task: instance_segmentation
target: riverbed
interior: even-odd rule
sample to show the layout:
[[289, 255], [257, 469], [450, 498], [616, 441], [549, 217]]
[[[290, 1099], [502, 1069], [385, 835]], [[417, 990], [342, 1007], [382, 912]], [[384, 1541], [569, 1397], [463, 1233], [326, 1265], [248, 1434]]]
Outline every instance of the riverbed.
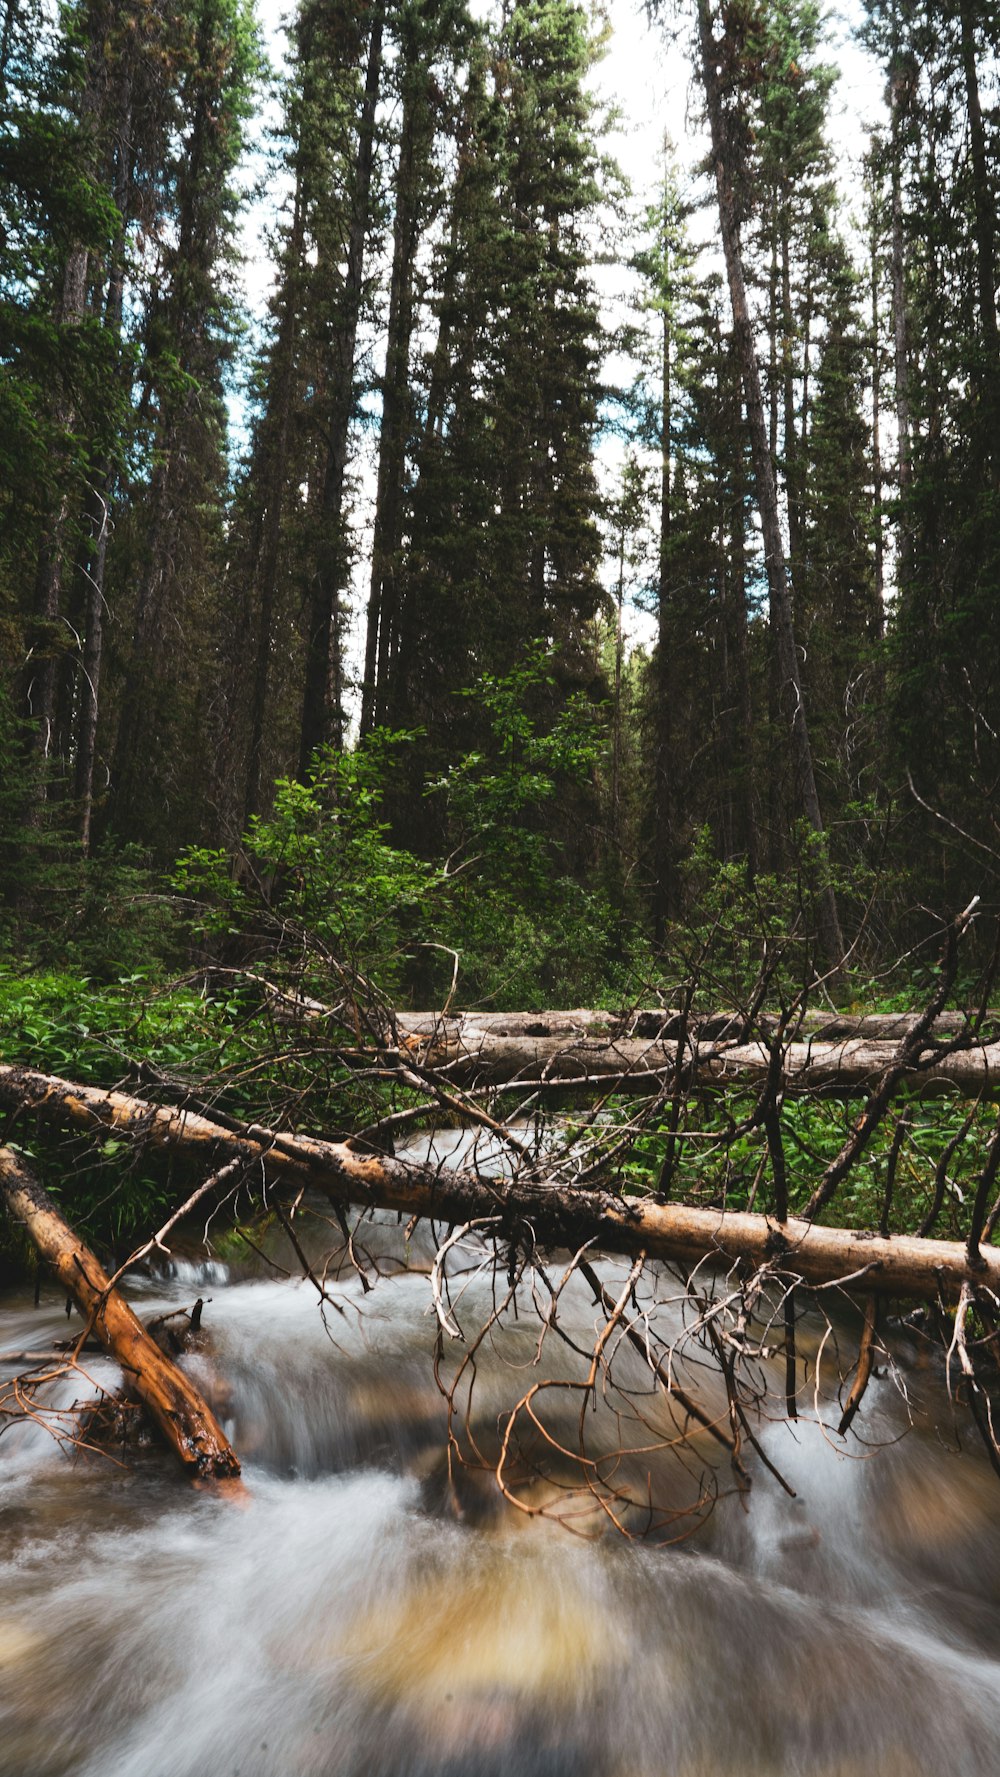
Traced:
[[[794, 1499], [751, 1457], [753, 1488], [743, 1495], [720, 1463], [715, 1508], [685, 1515], [711, 1466], [700, 1444], [685, 1468], [668, 1449], [629, 1461], [675, 1502], [677, 1517], [630, 1518], [631, 1538], [566, 1475], [522, 1491], [522, 1507], [505, 1500], [490, 1470], [448, 1471], [446, 1406], [432, 1369], [438, 1327], [421, 1236], [386, 1216], [368, 1237], [369, 1267], [387, 1271], [367, 1293], [356, 1271], [340, 1274], [322, 1304], [313, 1285], [255, 1261], [189, 1253], [131, 1288], [144, 1317], [205, 1298], [206, 1346], [183, 1360], [211, 1396], [244, 1463], [244, 1499], [191, 1489], [154, 1447], [123, 1458], [71, 1454], [41, 1425], [14, 1428], [0, 1442], [0, 1769], [11, 1777], [649, 1777], [994, 1777], [1000, 1728], [1000, 1485], [962, 1424], [956, 1436], [940, 1363], [905, 1326], [890, 1335], [897, 1372], [872, 1380], [855, 1439], [837, 1439], [824, 1412], [758, 1428]], [[535, 1367], [538, 1326], [521, 1306], [516, 1323], [503, 1315], [482, 1349], [471, 1425], [490, 1455], [510, 1401], [564, 1360], [547, 1346]], [[0, 1352], [42, 1348], [67, 1332], [62, 1299], [44, 1290], [38, 1308], [21, 1292], [0, 1301]], [[468, 1338], [499, 1286], [472, 1254], [454, 1312]], [[64, 1384], [64, 1404], [119, 1380], [100, 1356]], [[600, 1319], [588, 1294], [563, 1298], [568, 1327], [591, 1344]], [[613, 1294], [628, 1268], [602, 1262], [601, 1276]]]

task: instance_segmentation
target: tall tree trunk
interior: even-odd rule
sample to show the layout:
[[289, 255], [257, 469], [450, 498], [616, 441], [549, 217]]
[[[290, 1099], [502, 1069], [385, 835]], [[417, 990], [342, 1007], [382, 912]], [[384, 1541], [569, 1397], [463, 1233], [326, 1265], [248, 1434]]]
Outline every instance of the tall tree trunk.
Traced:
[[623, 709], [622, 705], [624, 650], [623, 611], [627, 522], [623, 511], [619, 536], [618, 565], [615, 606], [614, 669], [613, 685], [610, 834], [616, 881], [621, 867], [623, 841], [622, 794], [623, 732]]
[[660, 400], [660, 455], [658, 597], [654, 801], [654, 942], [663, 944], [668, 920], [676, 914], [676, 824], [673, 787], [673, 731], [675, 694], [675, 623], [670, 581], [672, 384], [671, 379], [671, 318], [668, 262], [668, 283], [661, 321]]
[[229, 234], [230, 215], [225, 193], [239, 152], [241, 109], [247, 95], [243, 69], [214, 0], [198, 0], [193, 31], [189, 77], [182, 90], [184, 128], [175, 150], [176, 234], [168, 253], [163, 293], [149, 320], [155, 348], [151, 366], [158, 408], [143, 541], [143, 565], [138, 579], [126, 683], [115, 749], [112, 794], [116, 824], [149, 837], [159, 827], [163, 805], [178, 789], [194, 735], [185, 732], [184, 687], [195, 677], [196, 657], [174, 646], [170, 651], [171, 670], [166, 664], [167, 642], [184, 636], [188, 618], [198, 623], [198, 593], [217, 564], [208, 547], [211, 514], [218, 519], [225, 464], [221, 379], [223, 352], [216, 326], [222, 309], [221, 259]]
[[251, 716], [244, 803], [244, 823], [263, 811], [264, 749], [267, 721], [271, 655], [274, 642], [274, 622], [280, 566], [293, 408], [296, 400], [295, 359], [300, 320], [299, 291], [304, 252], [304, 202], [302, 165], [296, 168], [296, 183], [291, 227], [285, 257], [287, 269], [282, 296], [283, 304], [269, 382], [275, 398], [260, 427], [261, 457], [253, 493], [258, 505], [250, 568], [251, 583], [256, 595], [256, 644], [251, 692]]
[[339, 605], [347, 577], [344, 498], [350, 424], [354, 406], [354, 379], [357, 333], [362, 303], [365, 248], [370, 221], [370, 199], [374, 154], [375, 114], [380, 87], [385, 3], [373, 15], [369, 43], [365, 91], [359, 126], [341, 320], [332, 338], [329, 363], [331, 393], [327, 429], [327, 446], [321, 498], [321, 535], [309, 600], [305, 681], [300, 732], [299, 777], [305, 780], [314, 750], [330, 741], [338, 749], [343, 743], [343, 671]]
[[[421, 427], [417, 458], [417, 495], [425, 476], [432, 480], [434, 455], [442, 449], [445, 413], [450, 391], [469, 382], [476, 343], [475, 318], [462, 307], [460, 270], [465, 180], [460, 172], [454, 196], [439, 304], [439, 325], [430, 364], [426, 413]], [[410, 720], [410, 678], [418, 653], [415, 642], [420, 617], [415, 592], [404, 570], [401, 583], [398, 575], [394, 591], [396, 611], [394, 649], [386, 661], [386, 680], [382, 688], [386, 723], [393, 728], [403, 728]], [[415, 553], [419, 553], [421, 540], [418, 516], [415, 521]], [[459, 138], [459, 159], [461, 168], [464, 142]]]
[[738, 700], [738, 798], [741, 814], [742, 840], [748, 879], [752, 883], [758, 874], [760, 853], [755, 800], [755, 747], [746, 590], [745, 505], [746, 501], [744, 416], [737, 383], [733, 391], [731, 433], [734, 442], [731, 523], [731, 636], [736, 665], [736, 696]]
[[[29, 722], [29, 750], [38, 763], [49, 757], [56, 720], [59, 685], [59, 655], [56, 632], [62, 613], [64, 561], [72, 503], [72, 466], [64, 449], [54, 468], [50, 509], [41, 540], [34, 587], [33, 618], [27, 659], [22, 675], [20, 704]], [[79, 115], [83, 145], [80, 163], [71, 169], [74, 177], [86, 184], [96, 179], [99, 161], [99, 138], [108, 97], [105, 21], [94, 13], [84, 22], [88, 33], [84, 85], [80, 96]], [[76, 241], [68, 248], [55, 318], [60, 329], [78, 327], [85, 313], [91, 257], [86, 246]], [[75, 403], [65, 389], [56, 396], [52, 413], [56, 435], [68, 432], [75, 417]], [[46, 794], [45, 774], [39, 769], [34, 791], [36, 811]], [[8, 49], [16, 11], [12, 5], [6, 15], [5, 38]]]
[[789, 212], [786, 198], [781, 207], [780, 232], [781, 305], [781, 369], [783, 420], [783, 445], [789, 550], [789, 568], [792, 582], [801, 599], [803, 591], [802, 578], [803, 565], [801, 492], [799, 474], [799, 449], [795, 410], [795, 370], [793, 344], [795, 324], [792, 304], [790, 259], [791, 253]]
[[979, 377], [986, 414], [985, 436], [993, 464], [994, 480], [1000, 475], [1000, 356], [996, 304], [996, 219], [978, 81], [975, 38], [971, 0], [960, 0], [962, 55], [969, 128], [976, 226], [977, 266], [983, 362]]
[[719, 801], [719, 851], [728, 863], [735, 855], [734, 775], [737, 757], [734, 698], [731, 675], [730, 646], [732, 591], [730, 585], [727, 516], [727, 503], [720, 475], [716, 487], [717, 525], [718, 589], [719, 614], [718, 623], [719, 680], [720, 691], [718, 712], [713, 706], [713, 727], [717, 726], [717, 743], [714, 749]]
[[[784, 828], [787, 802], [785, 783], [787, 757], [782, 734], [782, 713], [781, 676], [775, 632], [772, 624], [768, 639], [767, 667], [768, 671], [768, 710], [769, 768], [767, 773], [768, 829], [768, 865], [770, 873], [777, 877], [783, 873], [787, 859]], [[772, 198], [770, 261], [768, 283], [768, 448], [773, 462], [777, 462], [779, 433], [779, 389], [777, 344], [778, 324], [778, 259], [776, 207]], [[734, 330], [733, 343], [738, 375], [742, 384], [742, 355], [740, 345]]]
[[[84, 854], [90, 852], [97, 736], [103, 656], [105, 574], [111, 527], [111, 508], [114, 474], [110, 447], [95, 468], [85, 511], [86, 549], [78, 571], [82, 584], [83, 643], [75, 769], [75, 790], [79, 839]], [[104, 328], [117, 356], [116, 372], [120, 382], [122, 371], [120, 356], [124, 306], [127, 219], [131, 212], [134, 183], [133, 132], [133, 71], [130, 63], [120, 96], [120, 115], [115, 146], [114, 196], [120, 222], [110, 256], [107, 288], [104, 299]]]
[[892, 301], [895, 369], [895, 397], [897, 432], [897, 484], [903, 511], [900, 527], [900, 579], [905, 582], [909, 575], [911, 550], [905, 502], [910, 490], [910, 448], [911, 426], [909, 386], [909, 361], [905, 242], [901, 168], [903, 121], [908, 106], [912, 77], [910, 68], [898, 60], [890, 73], [890, 100], [891, 134], [890, 140]]
[[94, 782], [103, 644], [104, 586], [110, 525], [111, 473], [105, 465], [92, 487], [86, 516], [89, 528], [88, 553], [83, 569], [85, 580], [84, 632], [81, 665], [82, 679], [75, 765], [75, 789], [79, 840], [84, 855], [90, 851], [94, 796]]
[[881, 437], [882, 399], [882, 359], [880, 334], [878, 234], [875, 184], [873, 168], [871, 197], [872, 211], [870, 238], [870, 278], [872, 365], [872, 450], [875, 592], [875, 640], [881, 640], [884, 633], [885, 562], [885, 542], [883, 518], [883, 475]]
[[[70, 464], [64, 460], [54, 464], [52, 503], [40, 546], [34, 585], [33, 616], [27, 656], [22, 673], [20, 703], [28, 722], [29, 747], [32, 757], [40, 764], [49, 757], [55, 727], [59, 678], [59, 651], [56, 634], [61, 615], [64, 563], [71, 506]], [[67, 255], [57, 313], [60, 328], [78, 327], [84, 315], [89, 263], [88, 249], [74, 244]], [[68, 395], [60, 394], [54, 406], [53, 418], [58, 431], [66, 431], [73, 422], [74, 406]], [[45, 799], [45, 783], [40, 773], [37, 784], [38, 802]]]
[[801, 807], [817, 843], [817, 907], [821, 943], [828, 968], [839, 969], [844, 959], [844, 947], [829, 869], [825, 836], [816, 783], [792, 616], [791, 595], [780, 522], [774, 459], [769, 448], [759, 369], [746, 294], [727, 125], [718, 68], [719, 48], [713, 34], [709, 0], [698, 0], [701, 58], [710, 128], [722, 237], [733, 316], [735, 338], [744, 388], [767, 570], [771, 621], [775, 633], [783, 693], [791, 701], [790, 740]]
[[398, 558], [402, 535], [403, 486], [411, 410], [409, 390], [410, 349], [413, 327], [413, 272], [419, 233], [420, 179], [426, 160], [427, 69], [419, 61], [405, 73], [393, 235], [393, 249], [370, 589], [360, 727], [362, 736], [387, 719], [387, 694], [393, 656], [398, 642]]

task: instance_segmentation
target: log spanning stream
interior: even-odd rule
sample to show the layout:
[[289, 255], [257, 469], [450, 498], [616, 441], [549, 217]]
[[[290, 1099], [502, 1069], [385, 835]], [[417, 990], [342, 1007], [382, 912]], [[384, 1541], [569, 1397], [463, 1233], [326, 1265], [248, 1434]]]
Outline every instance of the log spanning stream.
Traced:
[[[861, 1441], [838, 1439], [824, 1410], [763, 1429], [762, 1442], [797, 1494], [793, 1500], [759, 1464], [746, 1502], [721, 1467], [717, 1505], [687, 1539], [665, 1546], [622, 1536], [579, 1487], [552, 1489], [553, 1515], [535, 1516], [506, 1502], [489, 1471], [447, 1473], [445, 1400], [434, 1382], [429, 1239], [388, 1213], [376, 1217], [368, 1249], [410, 1264], [366, 1295], [355, 1273], [330, 1288], [347, 1313], [320, 1304], [310, 1283], [274, 1275], [256, 1257], [176, 1261], [165, 1274], [138, 1280], [129, 1293], [143, 1318], [204, 1298], [208, 1348], [182, 1360], [212, 1400], [244, 1462], [244, 1500], [188, 1488], [152, 1448], [123, 1466], [67, 1453], [40, 1424], [15, 1425], [0, 1441], [0, 1766], [6, 1777], [572, 1777], [972, 1777], [994, 1777], [1000, 1733], [1000, 1493], [972, 1434], [958, 1455], [940, 1431], [950, 1424], [941, 1360], [904, 1327], [887, 1335], [898, 1376], [875, 1376], [865, 1397]], [[481, 1348], [472, 1424], [485, 1447], [507, 1402], [535, 1382], [538, 1321], [507, 1316]], [[24, 1293], [0, 1299], [0, 1352], [39, 1349], [66, 1335], [62, 1298], [44, 1290], [38, 1310]], [[666, 1447], [630, 1460], [681, 1513], [697, 1485], [698, 1439], [683, 1455]], [[466, 1283], [451, 1296], [459, 1323], [473, 1327], [497, 1285], [471, 1254]], [[591, 1346], [597, 1321], [592, 1295], [574, 1278], [563, 1301], [562, 1329]], [[100, 1356], [84, 1360], [93, 1387], [115, 1388], [114, 1365]], [[625, 1260], [594, 1262], [613, 1296], [629, 1273]], [[542, 1375], [566, 1369], [564, 1341], [543, 1348]], [[67, 1405], [87, 1387], [80, 1375], [61, 1383]], [[278, 1229], [271, 1250], [281, 1263], [294, 1263]], [[575, 1397], [565, 1405], [565, 1440], [580, 1411]], [[524, 1500], [545, 1503], [540, 1480]]]

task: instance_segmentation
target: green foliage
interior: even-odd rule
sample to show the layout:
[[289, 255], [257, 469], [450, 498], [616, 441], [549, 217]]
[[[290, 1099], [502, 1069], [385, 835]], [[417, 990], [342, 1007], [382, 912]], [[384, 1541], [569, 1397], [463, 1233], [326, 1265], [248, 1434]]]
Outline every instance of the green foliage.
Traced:
[[198, 899], [205, 930], [216, 937], [258, 939], [270, 950], [299, 956], [305, 944], [323, 975], [322, 957], [374, 977], [389, 994], [399, 989], [408, 936], [437, 876], [432, 866], [390, 843], [382, 806], [388, 776], [400, 751], [413, 736], [377, 731], [349, 755], [326, 751], [317, 755], [308, 784], [280, 779], [271, 816], [253, 818], [244, 837], [237, 867], [225, 848], [190, 847], [182, 856], [171, 879], [178, 892]]
[[873, 1009], [910, 1010], [921, 1004], [934, 977], [940, 938], [932, 933], [932, 948], [889, 977], [876, 978], [869, 973], [872, 959], [884, 954], [884, 930], [872, 925], [871, 904], [879, 901], [884, 915], [906, 887], [884, 855], [884, 814], [870, 803], [849, 804], [838, 842], [840, 858], [830, 861], [824, 843], [803, 820], [788, 835], [792, 858], [782, 875], [759, 871], [751, 876], [743, 859], [719, 861], [712, 831], [706, 824], [695, 833], [682, 873], [685, 902], [691, 911], [672, 925], [665, 952], [679, 978], [687, 972], [699, 976], [697, 1005], [705, 1010], [748, 1005], [764, 968], [768, 971], [767, 1005], [788, 1004], [821, 970], [816, 950], [815, 902], [824, 880], [831, 880], [840, 905], [850, 910], [852, 927], [859, 935], [857, 949], [838, 985], [838, 996]]
[[[226, 1101], [228, 1074], [238, 1075], [260, 1055], [262, 1033], [246, 1028], [246, 1006], [236, 997], [210, 999], [190, 987], [159, 988], [144, 972], [134, 972], [104, 985], [66, 970], [31, 974], [0, 968], [0, 1058], [84, 1083], [107, 1085], [146, 1070], [175, 1083], [188, 1081]], [[149, 1232], [159, 1210], [176, 1203], [180, 1178], [165, 1158], [114, 1135], [51, 1148], [44, 1131], [30, 1132], [19, 1123], [10, 1132], [15, 1144], [26, 1143], [45, 1186], [62, 1202], [75, 1228], [119, 1253], [139, 1230]], [[258, 1107], [231, 1089], [227, 1101], [252, 1115]]]
[[696, 835], [684, 867], [685, 897], [693, 911], [686, 921], [673, 929], [667, 952], [687, 961], [691, 974], [699, 978], [698, 1003], [707, 1009], [748, 1004], [764, 965], [773, 968], [769, 1005], [800, 990], [809, 972], [808, 923], [803, 919], [802, 885], [793, 874], [782, 878], [762, 873], [750, 878], [744, 860], [719, 862], [710, 829], [705, 825]]
[[482, 749], [470, 753], [428, 787], [430, 795], [444, 797], [453, 860], [450, 892], [439, 940], [460, 953], [462, 997], [509, 1007], [565, 1003], [598, 997], [606, 986], [611, 947], [612, 911], [603, 894], [569, 875], [558, 839], [560, 802], [591, 781], [603, 751], [602, 716], [581, 694], [565, 700], [552, 720], [538, 714], [539, 693], [554, 685], [551, 657], [538, 648], [506, 676], [486, 675], [469, 698], [475, 700], [487, 725]]
[[477, 683], [484, 672], [506, 673], [532, 639], [551, 643], [580, 683], [594, 670], [581, 632], [600, 604], [599, 498], [594, 463], [605, 338], [586, 245], [590, 231], [605, 224], [601, 206], [611, 198], [608, 166], [598, 156], [595, 105], [586, 87], [595, 52], [586, 11], [571, 0], [523, 0], [481, 27], [461, 105], [458, 166], [445, 239], [435, 261], [436, 346], [426, 369], [433, 423], [421, 429], [402, 582], [392, 720], [425, 726], [431, 746], [442, 739], [441, 764], [478, 745], [469, 707], [453, 709], [455, 690]]
[[164, 890], [141, 848], [106, 844], [89, 856], [83, 854], [71, 826], [74, 809], [55, 795], [38, 805], [38, 768], [26, 750], [26, 723], [16, 721], [0, 686], [0, 944], [30, 967], [75, 969], [102, 980], [116, 980], [123, 972], [180, 964], [183, 933], [179, 910]]
[[[963, 1221], [997, 1123], [995, 1106], [980, 1106], [963, 1134], [969, 1105], [952, 1099], [910, 1101], [902, 1095], [879, 1127], [862, 1161], [854, 1166], [819, 1219], [831, 1225], [876, 1231], [882, 1217], [890, 1158], [900, 1116], [906, 1113], [908, 1128], [894, 1167], [891, 1226], [914, 1233], [934, 1203], [936, 1169], [947, 1146], [961, 1136], [948, 1164], [948, 1183], [935, 1237], [963, 1239]], [[765, 1130], [758, 1126], [734, 1137], [732, 1131], [751, 1118], [757, 1100], [747, 1092], [704, 1093], [682, 1101], [673, 1148], [675, 1162], [670, 1193], [688, 1203], [735, 1210], [774, 1211], [770, 1158]], [[855, 1102], [831, 1097], [785, 1097], [780, 1119], [791, 1214], [801, 1211], [851, 1134], [858, 1114]], [[671, 1137], [663, 1126], [645, 1129], [615, 1170], [627, 1192], [642, 1196], [656, 1189]], [[634, 1111], [626, 1101], [609, 1117], [606, 1138], [610, 1146]]]
[[251, 820], [235, 865], [225, 848], [188, 848], [174, 870], [173, 887], [196, 901], [198, 925], [231, 953], [305, 964], [316, 992], [331, 991], [344, 970], [373, 982], [392, 999], [444, 1000], [451, 983], [453, 957], [457, 956], [459, 1001], [513, 1006], [555, 1003], [605, 995], [620, 936], [605, 897], [566, 869], [565, 852], [552, 833], [562, 805], [591, 780], [604, 747], [600, 715], [582, 698], [569, 698], [553, 718], [530, 707], [551, 682], [548, 657], [537, 651], [505, 677], [487, 676], [476, 692], [484, 743], [426, 786], [432, 804], [442, 804], [445, 856], [425, 859], [393, 842], [384, 808], [401, 761], [417, 737], [377, 729], [350, 754], [320, 753], [308, 783], [281, 780], [271, 816]]
[[488, 722], [487, 750], [470, 753], [428, 786], [430, 793], [443, 793], [447, 799], [450, 828], [460, 843], [496, 865], [502, 862], [509, 883], [525, 887], [537, 886], [551, 875], [551, 849], [540, 813], [556, 796], [561, 783], [583, 783], [594, 770], [602, 748], [598, 713], [583, 695], [571, 696], [544, 727], [530, 709], [533, 697], [542, 687], [556, 685], [545, 649], [530, 650], [524, 662], [502, 677], [486, 673], [474, 690], [465, 690], [461, 696], [477, 704]]
[[0, 970], [0, 1051], [5, 1059], [86, 1082], [105, 1083], [125, 1069], [140, 1069], [147, 1064], [174, 1078], [204, 1079], [217, 1071], [222, 1055], [237, 1061], [251, 1053], [250, 1045], [235, 1049], [237, 1025], [246, 1010], [238, 999], [211, 999], [188, 986], [159, 987], [145, 972], [133, 972], [105, 985], [71, 971], [27, 973], [7, 968]]

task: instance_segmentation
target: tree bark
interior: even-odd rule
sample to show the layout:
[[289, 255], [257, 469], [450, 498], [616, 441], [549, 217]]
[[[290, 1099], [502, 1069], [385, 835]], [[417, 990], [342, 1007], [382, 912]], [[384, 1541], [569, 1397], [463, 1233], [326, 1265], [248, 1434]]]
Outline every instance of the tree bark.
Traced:
[[[82, 610], [83, 633], [82, 678], [76, 751], [75, 784], [79, 838], [84, 855], [90, 851], [104, 637], [105, 579], [111, 527], [111, 504], [114, 482], [114, 470], [110, 446], [95, 469], [84, 513], [88, 541], [78, 572], [83, 583]], [[107, 286], [104, 301], [104, 328], [115, 352], [117, 380], [122, 378], [121, 348], [126, 268], [126, 235], [134, 184], [132, 66], [130, 61], [119, 99], [120, 112], [115, 153], [114, 199], [121, 220], [109, 258]]]
[[672, 379], [671, 372], [672, 293], [669, 281], [669, 241], [666, 234], [668, 188], [665, 176], [663, 193], [665, 285], [661, 322], [660, 457], [658, 575], [654, 789], [654, 838], [655, 876], [653, 902], [653, 935], [656, 946], [664, 943], [668, 922], [677, 913], [676, 872], [677, 847], [673, 749], [674, 707], [676, 692], [676, 616], [670, 582], [672, 507], [671, 488]]
[[327, 743], [342, 747], [344, 718], [339, 601], [347, 578], [344, 503], [350, 424], [354, 408], [354, 382], [357, 334], [362, 303], [365, 247], [370, 221], [370, 199], [374, 154], [375, 116], [380, 87], [385, 4], [373, 14], [369, 43], [365, 92], [360, 118], [341, 320], [332, 339], [330, 367], [331, 398], [327, 427], [327, 449], [321, 500], [322, 533], [309, 604], [305, 680], [300, 733], [299, 778], [306, 779], [315, 749]]
[[[63, 646], [58, 634], [61, 609], [66, 535], [70, 520], [72, 469], [65, 447], [57, 457], [51, 507], [40, 546], [35, 578], [32, 619], [27, 656], [21, 675], [21, 710], [31, 725], [28, 731], [30, 756], [39, 764], [50, 757], [56, 717], [59, 660]], [[89, 261], [88, 248], [74, 244], [67, 255], [57, 316], [60, 329], [79, 328], [84, 315]], [[65, 390], [57, 396], [52, 409], [53, 431], [68, 433], [75, 417], [74, 402]], [[33, 788], [37, 804], [45, 800], [45, 777], [40, 774]]]
[[[912, 69], [900, 60], [891, 72], [889, 94], [891, 125], [890, 162], [892, 232], [891, 237], [891, 258], [895, 391], [897, 434], [897, 485], [901, 501], [905, 501], [910, 489], [910, 446], [911, 424], [909, 386], [909, 357], [905, 243], [901, 169], [903, 125], [912, 89]], [[910, 570], [911, 546], [908, 517], [904, 509], [900, 524], [901, 570], [898, 577], [904, 584]]]
[[883, 508], [883, 477], [881, 431], [882, 411], [882, 356], [879, 295], [880, 281], [876, 172], [872, 164], [871, 176], [870, 266], [869, 270], [871, 310], [872, 463], [873, 495], [875, 596], [876, 625], [873, 640], [883, 640], [885, 620], [885, 542]]
[[295, 192], [290, 230], [284, 254], [285, 267], [280, 316], [269, 380], [270, 404], [261, 421], [254, 452], [254, 494], [257, 510], [251, 557], [251, 584], [256, 604], [256, 642], [250, 705], [251, 717], [243, 811], [245, 825], [264, 810], [265, 755], [271, 663], [282, 554], [293, 408], [300, 394], [296, 372], [305, 243], [303, 175], [301, 149], [296, 158]]
[[[733, 640], [737, 666], [738, 708], [741, 757], [738, 772], [738, 799], [742, 814], [742, 843], [745, 854], [748, 880], [753, 883], [759, 871], [760, 845], [757, 827], [755, 787], [755, 747], [747, 606], [745, 532], [745, 437], [742, 406], [737, 382], [732, 407], [734, 444], [731, 530], [733, 596], [731, 613]], [[729, 768], [735, 768], [735, 755]]]
[[729, 138], [718, 65], [720, 47], [714, 38], [709, 0], [697, 0], [702, 71], [710, 128], [722, 239], [733, 317], [734, 333], [744, 388], [768, 580], [770, 615], [784, 695], [790, 698], [790, 742], [801, 808], [817, 842], [817, 910], [821, 944], [828, 967], [836, 972], [843, 963], [844, 946], [829, 868], [827, 846], [815, 776], [792, 613], [791, 593], [780, 520], [774, 455], [769, 445], [760, 375], [746, 291]]
[[140, 1401], [191, 1478], [231, 1480], [240, 1475], [240, 1463], [209, 1408], [184, 1373], [162, 1352], [87, 1247], [79, 1239], [13, 1151], [3, 1147], [0, 1151], [0, 1197], [11, 1220], [24, 1227], [45, 1262], [72, 1297], [96, 1339], [121, 1367], [128, 1392]]
[[[405, 1048], [409, 1059], [431, 1068], [455, 1084], [543, 1083], [551, 1090], [602, 1082], [621, 1091], [648, 1091], [674, 1078], [679, 1061], [689, 1089], [741, 1085], [751, 1091], [765, 1086], [771, 1053], [765, 1040], [739, 1043], [705, 1037], [679, 1047], [675, 1041], [628, 1037], [583, 1039], [560, 1035], [541, 1037], [493, 1035], [466, 1026], [459, 1038], [445, 1028], [436, 1036], [410, 1036]], [[896, 1043], [860, 1037], [834, 1041], [805, 1040], [788, 1044], [780, 1072], [780, 1090], [787, 1094], [823, 1092], [844, 1096], [867, 1095], [894, 1065]], [[1000, 1093], [1000, 1044], [992, 1043], [909, 1066], [900, 1080], [914, 1096], [949, 1090], [967, 1095]]]
[[1000, 426], [1000, 356], [996, 304], [996, 206], [992, 191], [986, 136], [979, 90], [973, 10], [970, 0], [960, 0], [962, 54], [968, 116], [976, 225], [977, 266], [982, 346], [982, 363], [979, 374], [983, 403], [986, 409], [986, 437], [995, 479], [1000, 468], [997, 461]]
[[[777, 1014], [759, 1014], [750, 1040], [741, 1040], [742, 1020], [737, 1011], [686, 1014], [675, 1008], [641, 1008], [620, 1016], [605, 1010], [582, 1009], [441, 1014], [435, 1011], [382, 1013], [370, 1027], [370, 1047], [353, 1050], [370, 1061], [380, 1054], [419, 1056], [423, 1066], [446, 1066], [467, 1078], [501, 1080], [527, 1069], [524, 1079], [544, 1076], [550, 1085], [632, 1072], [644, 1088], [654, 1074], [667, 1073], [676, 1066], [678, 1040], [685, 1043], [708, 1078], [716, 1067], [727, 1077], [752, 1076], [766, 1061], [780, 1022]], [[897, 1046], [913, 1034], [925, 1012], [849, 1014], [808, 1009], [795, 1024], [788, 1050], [785, 1089], [840, 1086], [845, 1091], [861, 1090], [887, 1067]], [[985, 1012], [985, 1037], [975, 1033], [966, 1012], [944, 1010], [934, 1017], [927, 1040], [967, 1038], [967, 1047], [944, 1059], [929, 1077], [938, 1086], [944, 1079], [978, 1092], [992, 1071], [988, 1059], [1000, 1045], [1000, 1009]], [[243, 980], [259, 988], [276, 1023], [329, 1023], [332, 1042], [345, 1026], [342, 1016], [320, 1001], [282, 989], [251, 972], [238, 971]], [[358, 1027], [350, 1026], [350, 1044], [359, 1042]], [[566, 1076], [555, 1063], [564, 1059], [570, 1072]]]
[[433, 130], [427, 98], [429, 71], [409, 40], [402, 51], [408, 61], [404, 73], [394, 224], [385, 370], [383, 381], [378, 470], [360, 728], [362, 737], [385, 722], [391, 666], [398, 641], [398, 579], [404, 505], [406, 450], [412, 416], [409, 380], [414, 313], [414, 268], [420, 232], [420, 190]]
[[[131, 1131], [153, 1146], [256, 1163], [265, 1179], [323, 1190], [335, 1204], [385, 1208], [454, 1226], [485, 1217], [495, 1220], [498, 1240], [524, 1240], [577, 1250], [585, 1239], [607, 1251], [690, 1264], [709, 1257], [729, 1266], [738, 1259], [808, 1283], [842, 1283], [853, 1291], [932, 1300], [958, 1298], [964, 1282], [1000, 1291], [1000, 1250], [987, 1246], [971, 1262], [966, 1244], [906, 1236], [880, 1237], [789, 1218], [780, 1225], [766, 1216], [681, 1206], [534, 1180], [526, 1182], [410, 1165], [397, 1159], [354, 1150], [347, 1144], [251, 1127], [235, 1132], [199, 1114], [5, 1065], [0, 1070], [0, 1101], [34, 1111], [51, 1121], [90, 1130]], [[100, 1280], [88, 1300], [88, 1313], [102, 1298]]]

